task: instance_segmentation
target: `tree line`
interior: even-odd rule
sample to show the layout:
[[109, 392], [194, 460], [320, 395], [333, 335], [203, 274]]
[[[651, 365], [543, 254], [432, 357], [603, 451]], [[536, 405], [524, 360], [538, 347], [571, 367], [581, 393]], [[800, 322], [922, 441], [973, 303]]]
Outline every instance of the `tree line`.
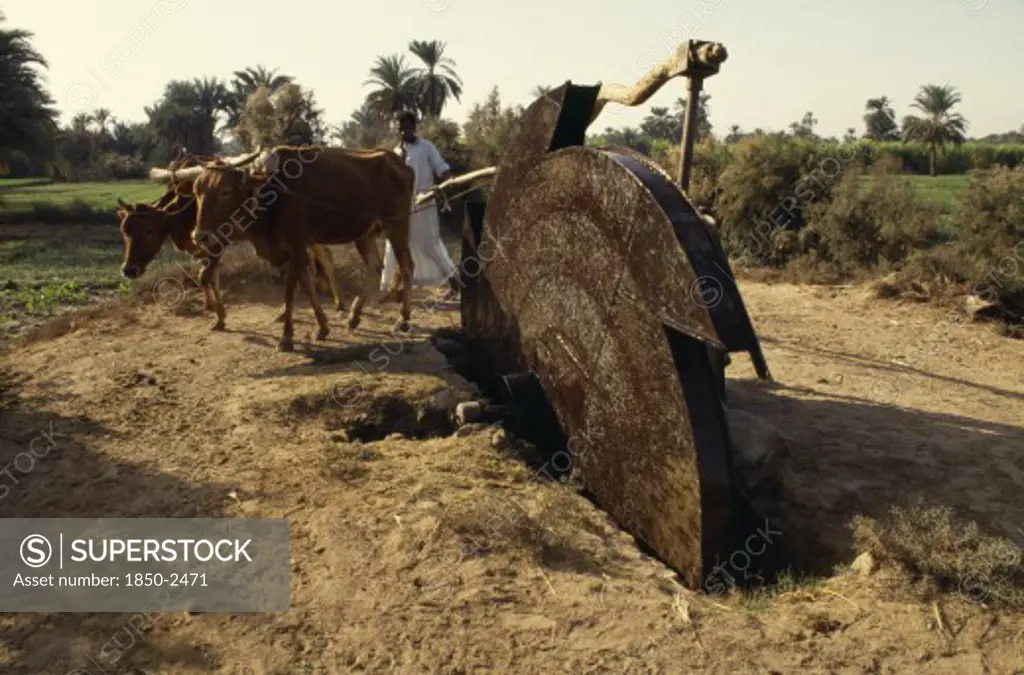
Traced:
[[[484, 101], [472, 105], [464, 125], [442, 117], [448, 103], [461, 100], [464, 85], [442, 40], [413, 40], [405, 52], [376, 57], [364, 85], [370, 89], [358, 107], [339, 125], [328, 124], [312, 89], [302, 86], [294, 76], [259, 64], [234, 71], [229, 78], [195, 78], [169, 81], [159, 99], [145, 109], [145, 121], [118, 120], [106, 107], [76, 114], [65, 126], [58, 123], [59, 114], [42, 78], [48, 62], [32, 45], [32, 32], [6, 28], [0, 13], [0, 174], [14, 177], [51, 175], [70, 180], [113, 179], [143, 176], [149, 164], [168, 162], [179, 145], [198, 155], [232, 154], [279, 143], [338, 144], [348, 147], [376, 147], [394, 142], [391, 121], [396, 113], [411, 110], [423, 117], [422, 133], [436, 143], [456, 170], [495, 164], [524, 107], [504, 105], [495, 86]], [[936, 173], [945, 148], [965, 144], [967, 121], [953, 109], [961, 102], [960, 93], [948, 85], [925, 85], [911, 104], [920, 115], [908, 115], [898, 124], [889, 97], [868, 99], [863, 117], [866, 132], [859, 138], [851, 127], [843, 139], [822, 139], [816, 132], [817, 119], [810, 111], [780, 134], [796, 139], [830, 142], [867, 141], [908, 145], [924, 150], [925, 160], [908, 159]], [[654, 106], [638, 127], [608, 128], [590, 139], [593, 144], [626, 146], [666, 162], [678, 154], [685, 99], [677, 99], [671, 108]], [[766, 133], [759, 128], [747, 133], [734, 124], [721, 139], [715, 138], [710, 120], [710, 96], [702, 92], [698, 107], [697, 140], [729, 146]], [[981, 143], [1024, 144], [1024, 125], [1021, 130], [982, 139]], [[1004, 156], [999, 163], [1022, 163], [1024, 150]], [[539, 85], [532, 93], [539, 97], [551, 89]]]
[[[771, 133], [759, 128], [747, 132], [734, 124], [720, 140], [714, 137], [709, 117], [710, 95], [701, 93], [698, 105], [697, 140], [732, 147], [744, 139], [773, 135], [799, 140], [829, 144], [850, 143], [871, 144], [871, 154], [899, 159], [908, 171], [915, 173], [961, 173], [973, 168], [984, 168], [997, 164], [1013, 167], [1024, 163], [1024, 124], [1017, 130], [969, 141], [966, 134], [969, 122], [953, 108], [963, 101], [961, 94], [952, 85], [930, 85], [922, 87], [910, 105], [917, 114], [908, 114], [898, 123], [891, 99], [883, 96], [866, 100], [863, 116], [865, 132], [859, 136], [855, 128], [848, 128], [842, 139], [821, 136], [815, 131], [818, 121], [812, 112], [807, 112], [800, 120], [792, 122], [785, 131]], [[608, 128], [593, 139], [595, 144], [625, 146], [666, 162], [677, 153], [682, 134], [682, 113], [686, 105], [685, 99], [679, 98], [671, 109], [654, 106], [638, 127]]]

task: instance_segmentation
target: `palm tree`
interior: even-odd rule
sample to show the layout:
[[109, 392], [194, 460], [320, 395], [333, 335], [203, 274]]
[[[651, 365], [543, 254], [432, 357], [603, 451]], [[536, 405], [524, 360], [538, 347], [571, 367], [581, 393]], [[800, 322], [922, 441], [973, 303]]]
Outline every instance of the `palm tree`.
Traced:
[[370, 108], [379, 115], [390, 116], [403, 111], [416, 111], [419, 107], [418, 102], [416, 72], [406, 64], [404, 56], [397, 54], [387, 56], [378, 56], [375, 64], [370, 71], [370, 77], [363, 85], [375, 85], [376, 89], [370, 92], [366, 100]]
[[234, 80], [250, 91], [254, 91], [261, 86], [265, 87], [272, 93], [284, 85], [292, 83], [294, 79], [291, 75], [277, 74], [277, 69], [269, 69], [261, 65], [233, 72]]
[[426, 41], [415, 40], [409, 43], [409, 51], [421, 60], [425, 67], [413, 69], [413, 75], [419, 99], [419, 109], [425, 117], [439, 117], [449, 97], [460, 100], [463, 84], [454, 69], [455, 63], [452, 59], [444, 56], [445, 42], [436, 40]]
[[340, 142], [344, 147], [357, 148], [371, 148], [379, 146], [383, 142], [388, 130], [387, 120], [371, 107], [369, 103], [365, 102], [362, 107], [351, 114], [350, 119], [334, 129], [332, 137]]
[[228, 111], [228, 90], [223, 82], [215, 78], [196, 79], [189, 81], [171, 81], [166, 85], [163, 97], [153, 106], [146, 109], [150, 128], [167, 150], [177, 144], [185, 145], [191, 152], [201, 155], [214, 155], [216, 148], [215, 130], [220, 113]]
[[[57, 129], [57, 114], [51, 105], [55, 103], [43, 86], [43, 77], [38, 69], [48, 67], [47, 62], [31, 43], [33, 33], [22, 30], [9, 30], [0, 28], [0, 152], [16, 151], [41, 161], [48, 155]], [[0, 12], [0, 23], [6, 20]]]
[[813, 139], [818, 138], [813, 129], [818, 124], [818, 119], [814, 116], [812, 112], [807, 112], [799, 122], [794, 122], [789, 125], [790, 132], [795, 138]]
[[72, 118], [70, 122], [70, 127], [73, 132], [80, 133], [88, 133], [92, 130], [90, 128], [93, 121], [92, 116], [87, 113], [77, 113]]
[[111, 130], [117, 121], [109, 109], [101, 107], [95, 110], [90, 116], [91, 122], [95, 124], [97, 134], [102, 137], [107, 137], [111, 135]]
[[891, 101], [886, 95], [866, 100], [864, 120], [866, 129], [865, 137], [875, 141], [898, 140], [900, 135]]
[[968, 124], [961, 114], [950, 111], [954, 106], [961, 102], [961, 95], [951, 85], [924, 85], [911, 106], [924, 113], [924, 117], [909, 115], [904, 118], [903, 123], [904, 142], [917, 141], [927, 145], [929, 152], [929, 169], [931, 177], [936, 175], [936, 160], [938, 153], [948, 143], [959, 144], [965, 141], [965, 134]]
[[652, 106], [649, 115], [640, 123], [640, 129], [651, 138], [657, 140], [664, 140], [678, 143], [681, 136], [682, 121], [678, 115], [672, 115], [667, 107]]
[[215, 149], [214, 134], [217, 128], [217, 122], [220, 113], [229, 113], [231, 108], [231, 98], [226, 84], [217, 78], [195, 78], [192, 83], [195, 99], [193, 111], [199, 135], [201, 148], [196, 150], [199, 154], [212, 155]]
[[261, 65], [234, 71], [227, 100], [227, 119], [224, 126], [228, 129], [232, 129], [238, 125], [248, 97], [260, 87], [265, 87], [272, 94], [285, 85], [293, 83], [295, 79], [290, 75], [278, 74], [277, 68], [269, 69]]

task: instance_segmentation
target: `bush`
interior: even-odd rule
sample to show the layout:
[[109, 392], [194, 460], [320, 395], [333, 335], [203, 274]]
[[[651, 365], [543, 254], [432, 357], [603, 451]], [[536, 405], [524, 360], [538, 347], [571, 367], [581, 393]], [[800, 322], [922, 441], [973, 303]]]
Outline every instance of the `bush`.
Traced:
[[967, 594], [973, 599], [1000, 606], [1019, 609], [1024, 608], [1024, 571], [1020, 550], [1011, 540], [983, 535], [974, 522], [961, 521], [948, 507], [928, 508], [919, 505], [908, 509], [893, 507], [890, 518], [883, 522], [859, 516], [851, 522], [855, 544], [859, 550], [866, 550], [879, 559], [895, 562], [916, 573], [933, 577], [943, 588]]
[[810, 205], [807, 210], [809, 225], [801, 235], [801, 251], [811, 251], [813, 256], [836, 265], [841, 271], [850, 272], [858, 268], [885, 266], [902, 261], [914, 250], [935, 244], [939, 237], [937, 209], [920, 203], [909, 180], [892, 173], [883, 164], [871, 174], [872, 180], [869, 190], [862, 189], [863, 172], [856, 167], [846, 172], [831, 199]]
[[1020, 322], [1024, 317], [1024, 168], [1012, 169], [999, 168], [973, 172], [961, 211], [961, 221], [956, 241], [915, 252], [898, 271], [879, 288], [880, 292], [889, 296], [908, 294], [936, 298], [947, 298], [969, 294], [980, 296], [984, 301], [995, 304], [993, 313], [1013, 322]]
[[110, 153], [100, 157], [95, 168], [96, 180], [120, 180], [145, 178], [148, 173], [148, 166], [138, 159], [134, 157]]
[[[708, 138], [695, 143], [688, 196], [695, 205], [703, 207], [713, 207], [719, 195], [721, 175], [731, 160], [731, 147], [712, 138]], [[677, 178], [679, 169], [681, 145], [672, 145], [663, 141], [655, 141], [652, 152], [652, 157], [672, 178]]]
[[66, 204], [57, 204], [45, 202], [38, 202], [25, 206], [0, 211], [0, 224], [19, 224], [28, 223], [51, 224], [76, 223], [89, 224], [117, 224], [118, 220], [112, 209], [95, 207], [80, 199], [76, 199]]
[[472, 162], [471, 153], [460, 137], [460, 130], [458, 124], [451, 120], [445, 119], [425, 118], [419, 128], [420, 135], [435, 145], [442, 156], [450, 166], [454, 174], [461, 174], [470, 170]]
[[[974, 169], [984, 169], [1000, 166], [1011, 168], [1024, 165], [1024, 144], [997, 144], [974, 142], [968, 142], [957, 146], [948, 146], [937, 156], [936, 169], [938, 174], [962, 174]], [[904, 143], [899, 141], [879, 142], [861, 141], [874, 146], [874, 154], [879, 158], [886, 158], [897, 160], [906, 172], [916, 174], [928, 174], [928, 149], [926, 145], [915, 142]]]
[[805, 225], [804, 211], [809, 205], [828, 199], [836, 182], [853, 157], [844, 151], [827, 154], [820, 152], [823, 146], [812, 141], [798, 140], [778, 134], [763, 134], [741, 140], [733, 149], [731, 162], [724, 168], [718, 180], [718, 194], [715, 204], [723, 246], [732, 254], [756, 264], [782, 265], [799, 249], [793, 235], [781, 234], [786, 231], [799, 232]]
[[[968, 188], [963, 199], [961, 212], [963, 237], [977, 252], [996, 258], [1017, 247], [1022, 264], [1024, 261], [1024, 211], [1024, 166], [1015, 169], [997, 168], [972, 172]], [[1024, 269], [1015, 271], [1012, 276], [1018, 276]]]

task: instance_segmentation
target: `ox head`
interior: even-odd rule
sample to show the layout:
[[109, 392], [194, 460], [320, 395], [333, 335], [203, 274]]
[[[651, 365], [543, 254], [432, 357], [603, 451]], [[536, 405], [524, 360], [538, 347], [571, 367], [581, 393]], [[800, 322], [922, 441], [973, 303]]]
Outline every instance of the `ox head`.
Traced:
[[147, 265], [155, 258], [166, 239], [171, 236], [180, 249], [183, 243], [191, 244], [189, 237], [195, 214], [194, 209], [190, 209], [194, 201], [191, 192], [191, 181], [186, 181], [171, 187], [156, 202], [128, 204], [119, 198], [116, 211], [119, 221], [119, 227], [125, 241], [125, 256], [121, 272], [124, 277], [131, 279], [137, 278], [143, 274]]
[[147, 265], [158, 253], [167, 234], [165, 207], [172, 203], [177, 196], [173, 191], [168, 191], [155, 204], [143, 203], [127, 204], [119, 198], [116, 213], [119, 219], [119, 226], [125, 242], [125, 254], [121, 272], [125, 278], [134, 279], [142, 275]]
[[194, 242], [208, 252], [215, 252], [237, 238], [252, 225], [257, 210], [253, 192], [266, 181], [267, 177], [233, 166], [218, 163], [206, 166], [204, 172], [196, 180], [193, 187], [198, 206], [198, 212], [192, 238]]
[[151, 169], [149, 178], [161, 182], [181, 181], [176, 189], [183, 198], [185, 189], [195, 198], [197, 210], [194, 230], [190, 239], [210, 256], [219, 256], [221, 248], [243, 229], [248, 227], [242, 207], [262, 180], [253, 176], [246, 167], [264, 153], [262, 146], [255, 153], [233, 160], [214, 159], [203, 164], [182, 169]]

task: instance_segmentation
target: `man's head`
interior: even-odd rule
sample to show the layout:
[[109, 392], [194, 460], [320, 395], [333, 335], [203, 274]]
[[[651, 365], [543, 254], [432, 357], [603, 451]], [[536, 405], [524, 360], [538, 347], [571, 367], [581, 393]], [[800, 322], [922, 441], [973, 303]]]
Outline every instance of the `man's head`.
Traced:
[[402, 140], [408, 143], [412, 143], [416, 141], [416, 137], [417, 121], [415, 113], [408, 111], [404, 111], [397, 116], [396, 120], [399, 134]]

